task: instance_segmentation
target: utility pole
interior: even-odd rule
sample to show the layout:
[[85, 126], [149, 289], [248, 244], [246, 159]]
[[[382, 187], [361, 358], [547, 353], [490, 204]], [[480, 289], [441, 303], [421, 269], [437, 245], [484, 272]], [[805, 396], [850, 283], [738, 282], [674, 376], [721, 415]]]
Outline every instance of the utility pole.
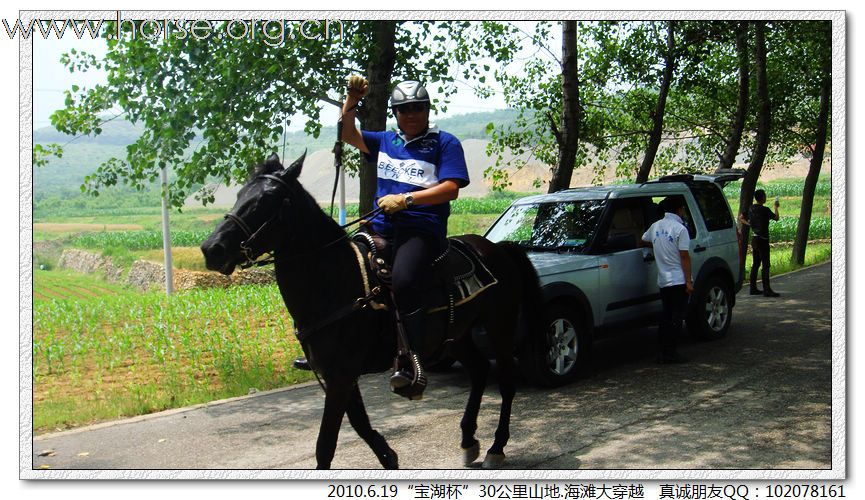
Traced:
[[339, 225], [346, 225], [346, 208], [345, 187], [346, 179], [345, 170], [344, 166], [340, 165], [339, 176], [340, 180], [339, 181]]
[[173, 292], [173, 275], [170, 231], [168, 205], [169, 204], [168, 195], [168, 186], [167, 169], [163, 166], [161, 170], [162, 200], [162, 221], [163, 237], [164, 259], [166, 295], [170, 296]]

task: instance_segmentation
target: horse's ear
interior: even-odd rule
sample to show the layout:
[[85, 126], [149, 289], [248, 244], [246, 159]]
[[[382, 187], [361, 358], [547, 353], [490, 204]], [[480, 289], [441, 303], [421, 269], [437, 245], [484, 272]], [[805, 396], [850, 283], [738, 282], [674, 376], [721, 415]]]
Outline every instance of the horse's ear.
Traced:
[[282, 164], [281, 164], [279, 156], [275, 153], [271, 153], [267, 158], [265, 161], [265, 165], [271, 167], [277, 167], [282, 168]]
[[300, 158], [294, 161], [286, 170], [285, 175], [291, 178], [297, 179], [299, 176], [303, 167], [304, 162], [306, 154], [306, 149]]

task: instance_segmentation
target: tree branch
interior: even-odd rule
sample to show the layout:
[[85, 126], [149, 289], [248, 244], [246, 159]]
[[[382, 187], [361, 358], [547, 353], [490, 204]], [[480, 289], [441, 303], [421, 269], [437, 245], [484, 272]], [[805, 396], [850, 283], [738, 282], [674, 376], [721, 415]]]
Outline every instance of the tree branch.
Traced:
[[809, 151], [813, 155], [814, 153], [814, 148], [812, 148], [810, 139], [801, 133], [793, 129], [784, 127], [786, 128], [783, 129], [795, 137], [796, 137], [805, 144]]
[[716, 135], [708, 132], [708, 134], [702, 134], [687, 136], [676, 136], [678, 135], [667, 136], [662, 139], [668, 141], [673, 140], [677, 140], [696, 139], [706, 137], [711, 137]]
[[[553, 60], [557, 61], [561, 66], [561, 59], [552, 52], [546, 45], [542, 44], [535, 44], [536, 46], [541, 48], [551, 56]], [[532, 40], [533, 44], [535, 41], [535, 37], [527, 33], [520, 27], [516, 25], [512, 24], [521, 33], [528, 38]]]
[[[101, 126], [118, 118], [127, 114], [127, 112], [125, 111], [121, 113], [98, 123], [96, 127], [101, 127]], [[62, 145], [60, 146], [61, 150], [66, 146], [79, 139], [86, 136], [88, 136], [91, 134], [82, 134], [77, 135]]]
[[550, 128], [557, 141], [557, 145], [562, 143], [562, 137], [561, 133], [558, 129], [556, 122], [551, 112], [547, 111], [546, 116], [549, 122]]
[[669, 115], [682, 121], [683, 122], [696, 128], [701, 128], [710, 131], [713, 135], [717, 136], [726, 142], [726, 137], [721, 133], [715, 130], [711, 125], [707, 125], [695, 122], [689, 119], [676, 114], [671, 112], [668, 112]]
[[342, 103], [338, 101], [327, 96], [324, 96], [319, 98], [320, 100], [333, 105], [337, 107], [342, 107]]
[[597, 138], [601, 139], [608, 139], [613, 138], [633, 136], [640, 135], [648, 135], [651, 131], [633, 131], [619, 134], [615, 134], [607, 136], [601, 136]]

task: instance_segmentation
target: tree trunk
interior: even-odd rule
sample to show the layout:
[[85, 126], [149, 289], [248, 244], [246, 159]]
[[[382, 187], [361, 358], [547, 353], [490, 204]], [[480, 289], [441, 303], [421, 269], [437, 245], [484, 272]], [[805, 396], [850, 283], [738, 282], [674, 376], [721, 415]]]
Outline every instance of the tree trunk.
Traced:
[[550, 193], [569, 188], [576, 161], [576, 155], [579, 137], [580, 115], [579, 87], [577, 61], [577, 21], [563, 21], [562, 61], [563, 93], [563, 107], [561, 119], [561, 130], [556, 135], [558, 146], [558, 161], [549, 186]]
[[718, 170], [732, 168], [739, 150], [747, 116], [749, 104], [750, 77], [749, 73], [748, 30], [749, 23], [744, 21], [739, 23], [736, 35], [736, 44], [739, 66], [739, 96], [736, 110], [726, 141], [726, 147], [718, 166]]
[[[767, 78], [765, 31], [765, 22], [756, 22], [755, 39], [755, 61], [758, 111], [755, 150], [748, 168], [742, 182], [739, 206], [739, 214], [746, 214], [751, 205], [757, 181], [763, 166], [769, 145], [771, 117]], [[742, 256], [746, 253], [750, 235], [749, 226], [744, 226], [742, 230]], [[740, 271], [744, 272], [744, 258], [740, 266]]]
[[[396, 22], [390, 21], [376, 21], [375, 45], [372, 49], [367, 67], [367, 78], [369, 82], [369, 91], [359, 112], [359, 117], [363, 130], [376, 131], [381, 131], [385, 130], [388, 113], [388, 106], [390, 83], [394, 68], [396, 56], [395, 49], [395, 40]], [[360, 188], [359, 193], [359, 211], [362, 215], [372, 210], [377, 184], [377, 171], [376, 158], [369, 162], [362, 154], [359, 175]]]
[[676, 65], [674, 31], [675, 25], [675, 21], [669, 21], [667, 32], [667, 49], [664, 57], [665, 63], [657, 105], [653, 117], [653, 127], [649, 137], [649, 142], [641, 165], [636, 180], [637, 184], [647, 181], [657, 153], [661, 140], [666, 102]]
[[803, 196], [798, 224], [792, 252], [792, 258], [793, 262], [800, 265], [804, 264], [804, 259], [813, 207], [813, 203], [816, 187], [824, 156], [827, 137], [829, 117], [831, 90], [831, 59], [827, 59], [824, 63], [823, 81], [821, 85], [820, 104], [816, 134], [816, 141], [805, 182]]

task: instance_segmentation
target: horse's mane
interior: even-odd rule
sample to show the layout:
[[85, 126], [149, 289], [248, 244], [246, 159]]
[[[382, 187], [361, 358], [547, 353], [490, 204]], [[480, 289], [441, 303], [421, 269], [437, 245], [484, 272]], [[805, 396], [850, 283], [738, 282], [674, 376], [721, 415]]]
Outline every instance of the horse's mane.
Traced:
[[[299, 181], [299, 178], [289, 176], [285, 179], [292, 188], [292, 201], [303, 206], [304, 215], [311, 218], [312, 226], [329, 233], [335, 231], [345, 232], [332, 218], [327, 215], [314, 198]], [[285, 168], [277, 156], [273, 154], [262, 163], [256, 165], [246, 181], [249, 182], [262, 175], [281, 173]]]
[[265, 160], [265, 161], [254, 166], [252, 172], [247, 176], [246, 183], [251, 182], [259, 176], [262, 175], [275, 173], [284, 169], [283, 165], [275, 155], [273, 155]]

